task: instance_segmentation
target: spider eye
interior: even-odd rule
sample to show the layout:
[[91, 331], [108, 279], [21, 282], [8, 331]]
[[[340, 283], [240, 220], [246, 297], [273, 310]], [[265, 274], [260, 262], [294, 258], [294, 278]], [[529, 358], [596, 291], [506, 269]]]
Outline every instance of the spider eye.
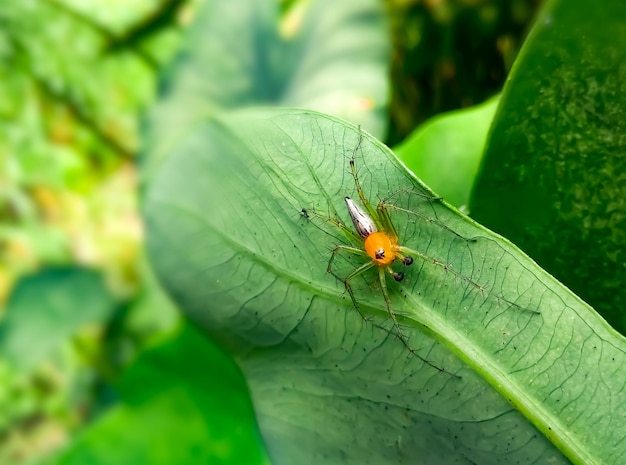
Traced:
[[385, 257], [385, 253], [384, 249], [378, 249], [375, 253], [376, 259], [384, 259]]

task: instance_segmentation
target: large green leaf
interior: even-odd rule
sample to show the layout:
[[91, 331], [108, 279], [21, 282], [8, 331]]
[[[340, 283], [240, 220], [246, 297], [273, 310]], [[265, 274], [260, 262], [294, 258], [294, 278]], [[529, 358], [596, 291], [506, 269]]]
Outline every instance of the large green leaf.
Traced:
[[472, 216], [510, 239], [604, 315], [617, 329], [626, 334], [626, 266], [626, 214], [624, 174], [626, 170], [626, 121], [624, 117], [626, 70], [626, 3], [620, 0], [609, 0], [593, 6], [585, 2], [555, 0], [549, 2], [520, 54], [504, 92], [500, 109], [496, 117], [471, 205]]
[[436, 116], [417, 129], [402, 143], [398, 147], [394, 147], [394, 151], [410, 170], [414, 172], [422, 181], [456, 207], [467, 206], [475, 177], [481, 160], [488, 132], [500, 98], [495, 97], [479, 105]]
[[21, 280], [12, 294], [8, 303], [5, 315], [0, 326], [0, 354], [4, 355], [15, 365], [24, 369], [30, 369], [49, 356], [64, 342], [85, 325], [103, 323], [111, 316], [117, 305], [116, 299], [108, 290], [100, 273], [93, 270], [67, 267], [47, 269]]
[[[300, 110], [262, 110], [200, 121], [182, 137], [147, 184], [144, 206], [150, 256], [162, 281], [189, 315], [238, 360], [248, 381], [261, 430], [274, 464], [396, 463], [568, 463], [548, 439], [576, 463], [617, 463], [626, 456], [622, 435], [626, 411], [619, 399], [626, 377], [625, 343], [593, 311], [509, 243], [442, 204], [421, 196], [428, 193], [384, 146], [366, 134], [354, 157], [365, 194], [372, 200], [391, 194], [394, 205], [419, 212], [424, 218], [399, 211], [391, 212], [402, 244], [413, 247], [433, 260], [415, 262], [400, 285], [389, 281], [393, 309], [398, 315], [415, 356], [394, 335], [374, 272], [352, 283], [366, 321], [358, 314], [340, 283], [325, 271], [332, 247], [349, 240], [330, 223], [318, 220], [315, 215], [335, 214], [347, 224], [343, 196], [355, 196], [355, 185], [348, 171], [348, 159], [358, 145], [359, 131], [353, 126], [328, 116]], [[356, 262], [340, 261], [338, 271], [346, 273]], [[310, 220], [299, 213], [306, 207]]]
[[199, 10], [178, 60], [164, 79], [163, 87], [168, 97], [159, 103], [152, 115], [152, 136], [148, 139], [153, 149], [149, 151], [153, 162], [179, 127], [183, 132], [200, 116], [209, 111], [259, 105], [295, 106], [314, 109], [346, 118], [361, 125], [380, 138], [385, 133], [387, 121], [386, 109], [389, 92], [388, 71], [390, 60], [390, 47], [382, 6], [378, 0], [314, 0], [294, 3], [292, 9], [280, 16], [278, 2], [270, 0], [205, 1]]
[[129, 369], [118, 384], [121, 402], [96, 421], [77, 438], [68, 450], [64, 451], [54, 463], [58, 465], [126, 465], [147, 464], [154, 465], [239, 464], [252, 465], [266, 463], [254, 423], [248, 397], [236, 395], [242, 383], [239, 371], [215, 347], [193, 328], [186, 325], [163, 342], [150, 350], [145, 351]]

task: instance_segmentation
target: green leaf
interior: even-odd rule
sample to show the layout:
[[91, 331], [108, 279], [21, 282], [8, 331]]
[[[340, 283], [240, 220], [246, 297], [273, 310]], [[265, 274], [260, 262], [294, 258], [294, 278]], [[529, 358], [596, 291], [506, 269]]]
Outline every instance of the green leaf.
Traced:
[[414, 131], [404, 142], [393, 149], [399, 158], [425, 183], [448, 202], [457, 207], [468, 205], [471, 191], [480, 163], [488, 131], [500, 99], [496, 97], [473, 107], [436, 116]]
[[187, 325], [159, 345], [143, 353], [123, 377], [118, 386], [123, 401], [88, 428], [55, 463], [59, 465], [125, 465], [148, 464], [152, 465], [241, 464], [251, 465], [266, 463], [255, 426], [252, 411], [241, 375], [234, 365], [200, 334]]
[[626, 15], [626, 3], [619, 0], [609, 0], [594, 8], [583, 2], [559, 1], [549, 2], [525, 44], [508, 81], [487, 147], [481, 173], [477, 182], [471, 206], [472, 216], [513, 241], [608, 319], [615, 328], [626, 334], [626, 266], [626, 217], [624, 173], [626, 169], [626, 131], [624, 83], [626, 79], [626, 32], [623, 20]]
[[278, 2], [267, 0], [248, 0], [235, 2], [203, 2], [177, 62], [164, 79], [164, 85], [168, 98], [161, 101], [152, 116], [156, 128], [168, 127], [169, 131], [152, 131], [150, 157], [159, 154], [178, 127], [183, 131], [200, 116], [219, 109], [234, 109], [256, 105], [274, 105], [310, 108], [347, 118], [380, 137], [385, 133], [387, 121], [386, 109], [389, 91], [390, 44], [381, 3], [376, 0], [345, 1], [319, 0], [297, 2], [281, 17]]
[[77, 267], [75, 268], [52, 268], [22, 279], [18, 284], [8, 302], [5, 315], [0, 325], [0, 353], [5, 356], [15, 365], [24, 369], [33, 368], [85, 325], [102, 323], [107, 320], [116, 308], [116, 299], [108, 290], [100, 273], [96, 271]]
[[[622, 435], [626, 412], [619, 394], [626, 379], [625, 343], [593, 311], [509, 243], [446, 206], [423, 197], [429, 193], [382, 144], [366, 134], [358, 151], [359, 131], [353, 126], [329, 116], [298, 110], [258, 110], [201, 121], [183, 135], [146, 186], [144, 202], [149, 252], [158, 274], [183, 310], [236, 358], [247, 379], [260, 427], [273, 463], [461, 463], [568, 463], [548, 438], [575, 463], [617, 463], [626, 456]], [[351, 243], [331, 222], [317, 219], [329, 213], [349, 225], [343, 198], [356, 195], [354, 182], [348, 171], [348, 159], [353, 152], [361, 183], [370, 201], [395, 193], [389, 202], [422, 215], [390, 211], [401, 242], [431, 257], [428, 261], [416, 260], [401, 284], [388, 280], [393, 307], [415, 356], [395, 337], [374, 271], [353, 281], [353, 290], [366, 322], [354, 308], [341, 283], [325, 272], [334, 245]], [[343, 259], [337, 271], [347, 272], [358, 263]], [[309, 221], [300, 214], [305, 207]]]

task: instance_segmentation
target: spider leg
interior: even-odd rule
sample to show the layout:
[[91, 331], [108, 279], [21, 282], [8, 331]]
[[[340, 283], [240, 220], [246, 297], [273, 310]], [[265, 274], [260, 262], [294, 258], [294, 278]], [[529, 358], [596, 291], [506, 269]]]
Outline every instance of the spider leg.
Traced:
[[[336, 245], [332, 251], [327, 267], [327, 272], [333, 275], [337, 279], [343, 281], [352, 278], [357, 275], [361, 273], [375, 265], [373, 261], [365, 264], [356, 270], [351, 273], [346, 277], [342, 277], [336, 274], [333, 270], [332, 265], [334, 261], [336, 256], [340, 251], [344, 251], [352, 254], [369, 258], [364, 250], [354, 247], [343, 245]], [[369, 268], [362, 269], [366, 265], [370, 265]]]
[[332, 265], [336, 256], [341, 250], [352, 254], [369, 258], [365, 251], [357, 248], [343, 245], [338, 245], [333, 250], [327, 268], [327, 272], [333, 275], [337, 279], [343, 282], [345, 290], [349, 295], [354, 306], [364, 320], [368, 322], [368, 319], [361, 311], [351, 286], [350, 285], [350, 280], [360, 275], [375, 266], [375, 261], [370, 261], [362, 265], [345, 277], [341, 277], [334, 272]]
[[422, 198], [431, 202], [441, 202], [444, 198], [440, 196], [431, 195], [420, 191], [416, 191], [414, 187], [403, 187], [405, 188], [400, 188], [395, 191], [390, 193], [385, 197], [379, 200], [386, 203], [390, 199], [399, 195], [400, 194], [410, 194], [418, 196]]
[[[377, 210], [383, 217], [388, 216], [388, 209], [391, 209], [413, 215], [428, 223], [436, 225], [445, 231], [467, 242], [477, 242], [477, 237], [468, 237], [464, 236], [448, 226], [437, 218], [431, 218], [419, 212], [400, 207], [392, 203], [388, 203], [386, 199], [382, 199], [377, 206]], [[432, 200], [439, 200], [442, 198], [435, 198]]]
[[[325, 216], [319, 213], [312, 209], [303, 208], [302, 211], [301, 216], [305, 216], [307, 220], [314, 218], [322, 222], [327, 222], [332, 224], [343, 232], [347, 236], [353, 240], [357, 242], [362, 241], [362, 238], [340, 220], [332, 216]], [[333, 235], [329, 233], [314, 222], [315, 226], [323, 232], [334, 237]]]
[[474, 281], [469, 277], [456, 270], [449, 264], [440, 261], [434, 258], [428, 256], [420, 252], [404, 246], [398, 246], [397, 249], [402, 254], [417, 258], [427, 263], [430, 263], [440, 267], [447, 273], [451, 273], [456, 278], [461, 278], [481, 293], [484, 299], [485, 297], [485, 293], [487, 289], [483, 286]]
[[385, 270], [396, 279], [396, 274], [390, 266], [383, 269], [383, 267], [379, 267], [379, 277], [381, 288], [389, 315], [392, 320], [394, 329], [394, 334], [402, 343], [409, 352], [421, 360], [425, 364], [435, 369], [440, 372], [449, 374], [458, 378], [461, 378], [458, 375], [451, 373], [436, 365], [419, 355], [410, 345], [407, 337], [403, 334], [395, 312], [391, 309], [391, 301], [386, 282]]
[[359, 179], [358, 172], [356, 166], [355, 156], [357, 152], [361, 147], [363, 139], [363, 137], [360, 126], [359, 128], [359, 137], [358, 142], [356, 146], [353, 150], [349, 163], [350, 169], [350, 173], [353, 177], [358, 196], [362, 204], [366, 209], [371, 218], [375, 219], [377, 217], [376, 210], [372, 206], [369, 201], [366, 197], [363, 189]]
[[417, 258], [427, 263], [433, 264], [443, 269], [447, 273], [451, 273], [455, 278], [459, 278], [479, 292], [484, 300], [489, 296], [495, 299], [499, 304], [503, 303], [518, 310], [529, 313], [539, 315], [541, 312], [523, 307], [507, 299], [503, 295], [490, 294], [488, 288], [478, 283], [469, 277], [454, 269], [449, 263], [445, 263], [424, 254], [418, 251], [402, 246], [398, 246], [397, 250], [401, 253]]
[[[391, 302], [386, 282], [385, 270], [383, 267], [379, 267], [379, 278], [381, 289], [383, 294], [387, 309], [389, 315], [392, 320], [396, 333], [399, 339], [406, 345], [404, 336], [401, 331], [395, 312], [391, 309]], [[393, 271], [389, 265], [386, 269], [389, 273], [393, 275]]]

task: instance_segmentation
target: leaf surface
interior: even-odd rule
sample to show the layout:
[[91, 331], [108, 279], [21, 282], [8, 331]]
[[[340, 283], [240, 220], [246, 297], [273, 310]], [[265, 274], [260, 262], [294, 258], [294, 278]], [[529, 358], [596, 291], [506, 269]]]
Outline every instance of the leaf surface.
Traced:
[[[149, 182], [144, 201], [150, 255], [159, 276], [184, 311], [238, 360], [250, 387], [260, 427], [273, 463], [446, 463], [568, 463], [547, 437], [576, 463], [614, 463], [625, 454], [620, 431], [626, 415], [619, 400], [626, 377], [624, 343], [593, 311], [506, 241], [438, 202], [427, 199], [429, 192], [377, 141], [365, 134], [360, 147], [358, 128], [334, 118], [302, 110], [257, 110], [198, 122], [178, 143]], [[341, 283], [325, 272], [330, 253], [336, 244], [354, 244], [330, 222], [317, 219], [329, 214], [349, 225], [343, 199], [347, 195], [356, 198], [354, 182], [347, 169], [353, 152], [363, 190], [372, 203], [388, 195], [396, 206], [416, 213], [390, 211], [401, 243], [427, 255], [428, 261], [416, 260], [401, 284], [388, 280], [393, 307], [415, 356], [395, 337], [374, 271], [353, 281], [354, 293], [367, 322], [356, 312]], [[359, 264], [349, 257], [337, 262], [337, 272], [348, 272]]]

